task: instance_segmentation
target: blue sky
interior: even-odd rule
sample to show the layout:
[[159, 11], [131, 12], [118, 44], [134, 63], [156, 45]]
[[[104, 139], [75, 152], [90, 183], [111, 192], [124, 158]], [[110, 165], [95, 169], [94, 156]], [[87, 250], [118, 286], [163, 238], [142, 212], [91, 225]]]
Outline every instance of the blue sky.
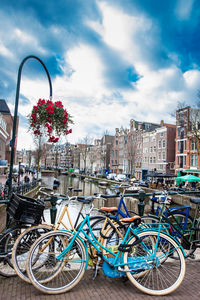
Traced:
[[[105, 1], [97, 0], [28, 0], [0, 0], [0, 97], [6, 100], [13, 112], [18, 68], [23, 58], [29, 55], [36, 55], [44, 62], [51, 76], [53, 87], [53, 99], [62, 101], [67, 109], [73, 117], [74, 123], [72, 127], [73, 133], [68, 136], [68, 141], [73, 143], [78, 142], [85, 136], [96, 138], [101, 137], [105, 131], [114, 134], [117, 127], [128, 127], [131, 118], [144, 121], [159, 122], [162, 118], [167, 122], [174, 122], [169, 113], [174, 109], [179, 101], [184, 101], [191, 104], [195, 103], [200, 85], [200, 8], [199, 0], [114, 0]], [[24, 66], [21, 84], [19, 109], [20, 121], [20, 128], [18, 140], [18, 148], [33, 148], [30, 134], [27, 130], [27, 116], [33, 106], [39, 98], [49, 99], [49, 88], [46, 75], [37, 61], [29, 60]]]

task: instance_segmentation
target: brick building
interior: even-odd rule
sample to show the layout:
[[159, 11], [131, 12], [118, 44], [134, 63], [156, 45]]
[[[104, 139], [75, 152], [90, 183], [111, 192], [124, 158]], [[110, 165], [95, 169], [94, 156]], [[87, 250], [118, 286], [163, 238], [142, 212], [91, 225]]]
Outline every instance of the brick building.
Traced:
[[150, 173], [156, 172], [165, 174], [166, 173], [174, 173], [175, 150], [175, 146], [176, 126], [171, 124], [166, 124], [162, 121], [160, 127], [156, 128], [155, 130], [143, 133], [143, 148], [142, 171], [142, 176], [144, 179], [146, 175]]
[[[11, 114], [7, 104], [5, 100], [1, 99], [0, 100], [0, 112], [6, 124], [6, 132], [8, 133], [6, 141], [6, 145], [5, 158], [8, 162], [9, 164], [10, 160], [11, 150], [10, 144], [10, 141], [12, 138], [13, 120], [13, 116]], [[16, 149], [17, 142], [18, 128], [19, 121], [19, 117], [17, 117], [16, 134], [16, 139], [15, 148]], [[14, 155], [14, 163], [16, 163], [16, 150], [15, 149]]]
[[190, 174], [198, 175], [200, 172], [200, 159], [199, 155], [200, 151], [200, 137], [199, 133], [200, 127], [200, 109], [187, 107], [177, 110], [176, 115], [176, 158], [175, 167], [176, 175], [179, 171], [183, 174], [192, 173]]

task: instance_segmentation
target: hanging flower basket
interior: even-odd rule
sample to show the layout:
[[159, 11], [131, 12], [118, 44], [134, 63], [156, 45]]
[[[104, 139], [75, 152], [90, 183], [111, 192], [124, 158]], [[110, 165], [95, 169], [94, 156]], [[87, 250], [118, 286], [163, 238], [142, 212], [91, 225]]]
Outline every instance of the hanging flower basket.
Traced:
[[33, 133], [36, 138], [42, 135], [46, 135], [49, 142], [55, 143], [59, 141], [59, 137], [62, 135], [67, 135], [72, 132], [72, 129], [68, 129], [69, 123], [73, 123], [70, 116], [64, 108], [62, 102], [58, 101], [54, 102], [50, 100], [39, 99], [36, 106], [33, 106], [32, 112], [29, 116], [30, 129]]

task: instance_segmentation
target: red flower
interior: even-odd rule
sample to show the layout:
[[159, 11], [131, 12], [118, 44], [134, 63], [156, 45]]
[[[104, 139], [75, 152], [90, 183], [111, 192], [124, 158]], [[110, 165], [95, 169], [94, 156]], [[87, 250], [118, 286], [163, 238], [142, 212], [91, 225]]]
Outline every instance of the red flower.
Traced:
[[49, 117], [47, 117], [47, 121], [50, 123], [52, 123], [52, 119]]
[[57, 101], [56, 103], [55, 101], [55, 106], [57, 107], [61, 107], [62, 109], [63, 106], [61, 101]]
[[36, 122], [36, 116], [33, 112], [31, 116], [34, 122], [35, 120]]
[[42, 133], [38, 130], [34, 130], [34, 134], [36, 135], [40, 135]]
[[56, 137], [52, 136], [50, 138], [49, 136], [48, 142], [53, 142], [54, 143], [58, 142], [59, 138], [54, 138]]
[[48, 114], [53, 114], [54, 112], [54, 107], [50, 104], [44, 109], [46, 110]]
[[47, 104], [53, 105], [53, 102], [51, 100], [47, 100]]
[[43, 99], [44, 100], [39, 99], [37, 104], [39, 105], [37, 106], [40, 106], [46, 103], [47, 102]]
[[38, 109], [38, 106], [34, 106], [33, 108], [36, 113]]
[[69, 134], [72, 133], [72, 129], [67, 130], [65, 132], [67, 136]]

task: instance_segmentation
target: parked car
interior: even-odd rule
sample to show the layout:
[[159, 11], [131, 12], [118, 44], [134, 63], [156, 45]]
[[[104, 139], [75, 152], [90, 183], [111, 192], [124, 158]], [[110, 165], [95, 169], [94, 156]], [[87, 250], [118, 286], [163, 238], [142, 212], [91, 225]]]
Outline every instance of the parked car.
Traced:
[[115, 180], [116, 174], [115, 173], [111, 173], [107, 175], [107, 179], [111, 180]]
[[117, 174], [115, 178], [116, 181], [122, 182], [126, 180], [126, 175], [124, 174]]
[[149, 185], [147, 181], [140, 180], [139, 182], [139, 186], [146, 187], [147, 187], [148, 189]]

